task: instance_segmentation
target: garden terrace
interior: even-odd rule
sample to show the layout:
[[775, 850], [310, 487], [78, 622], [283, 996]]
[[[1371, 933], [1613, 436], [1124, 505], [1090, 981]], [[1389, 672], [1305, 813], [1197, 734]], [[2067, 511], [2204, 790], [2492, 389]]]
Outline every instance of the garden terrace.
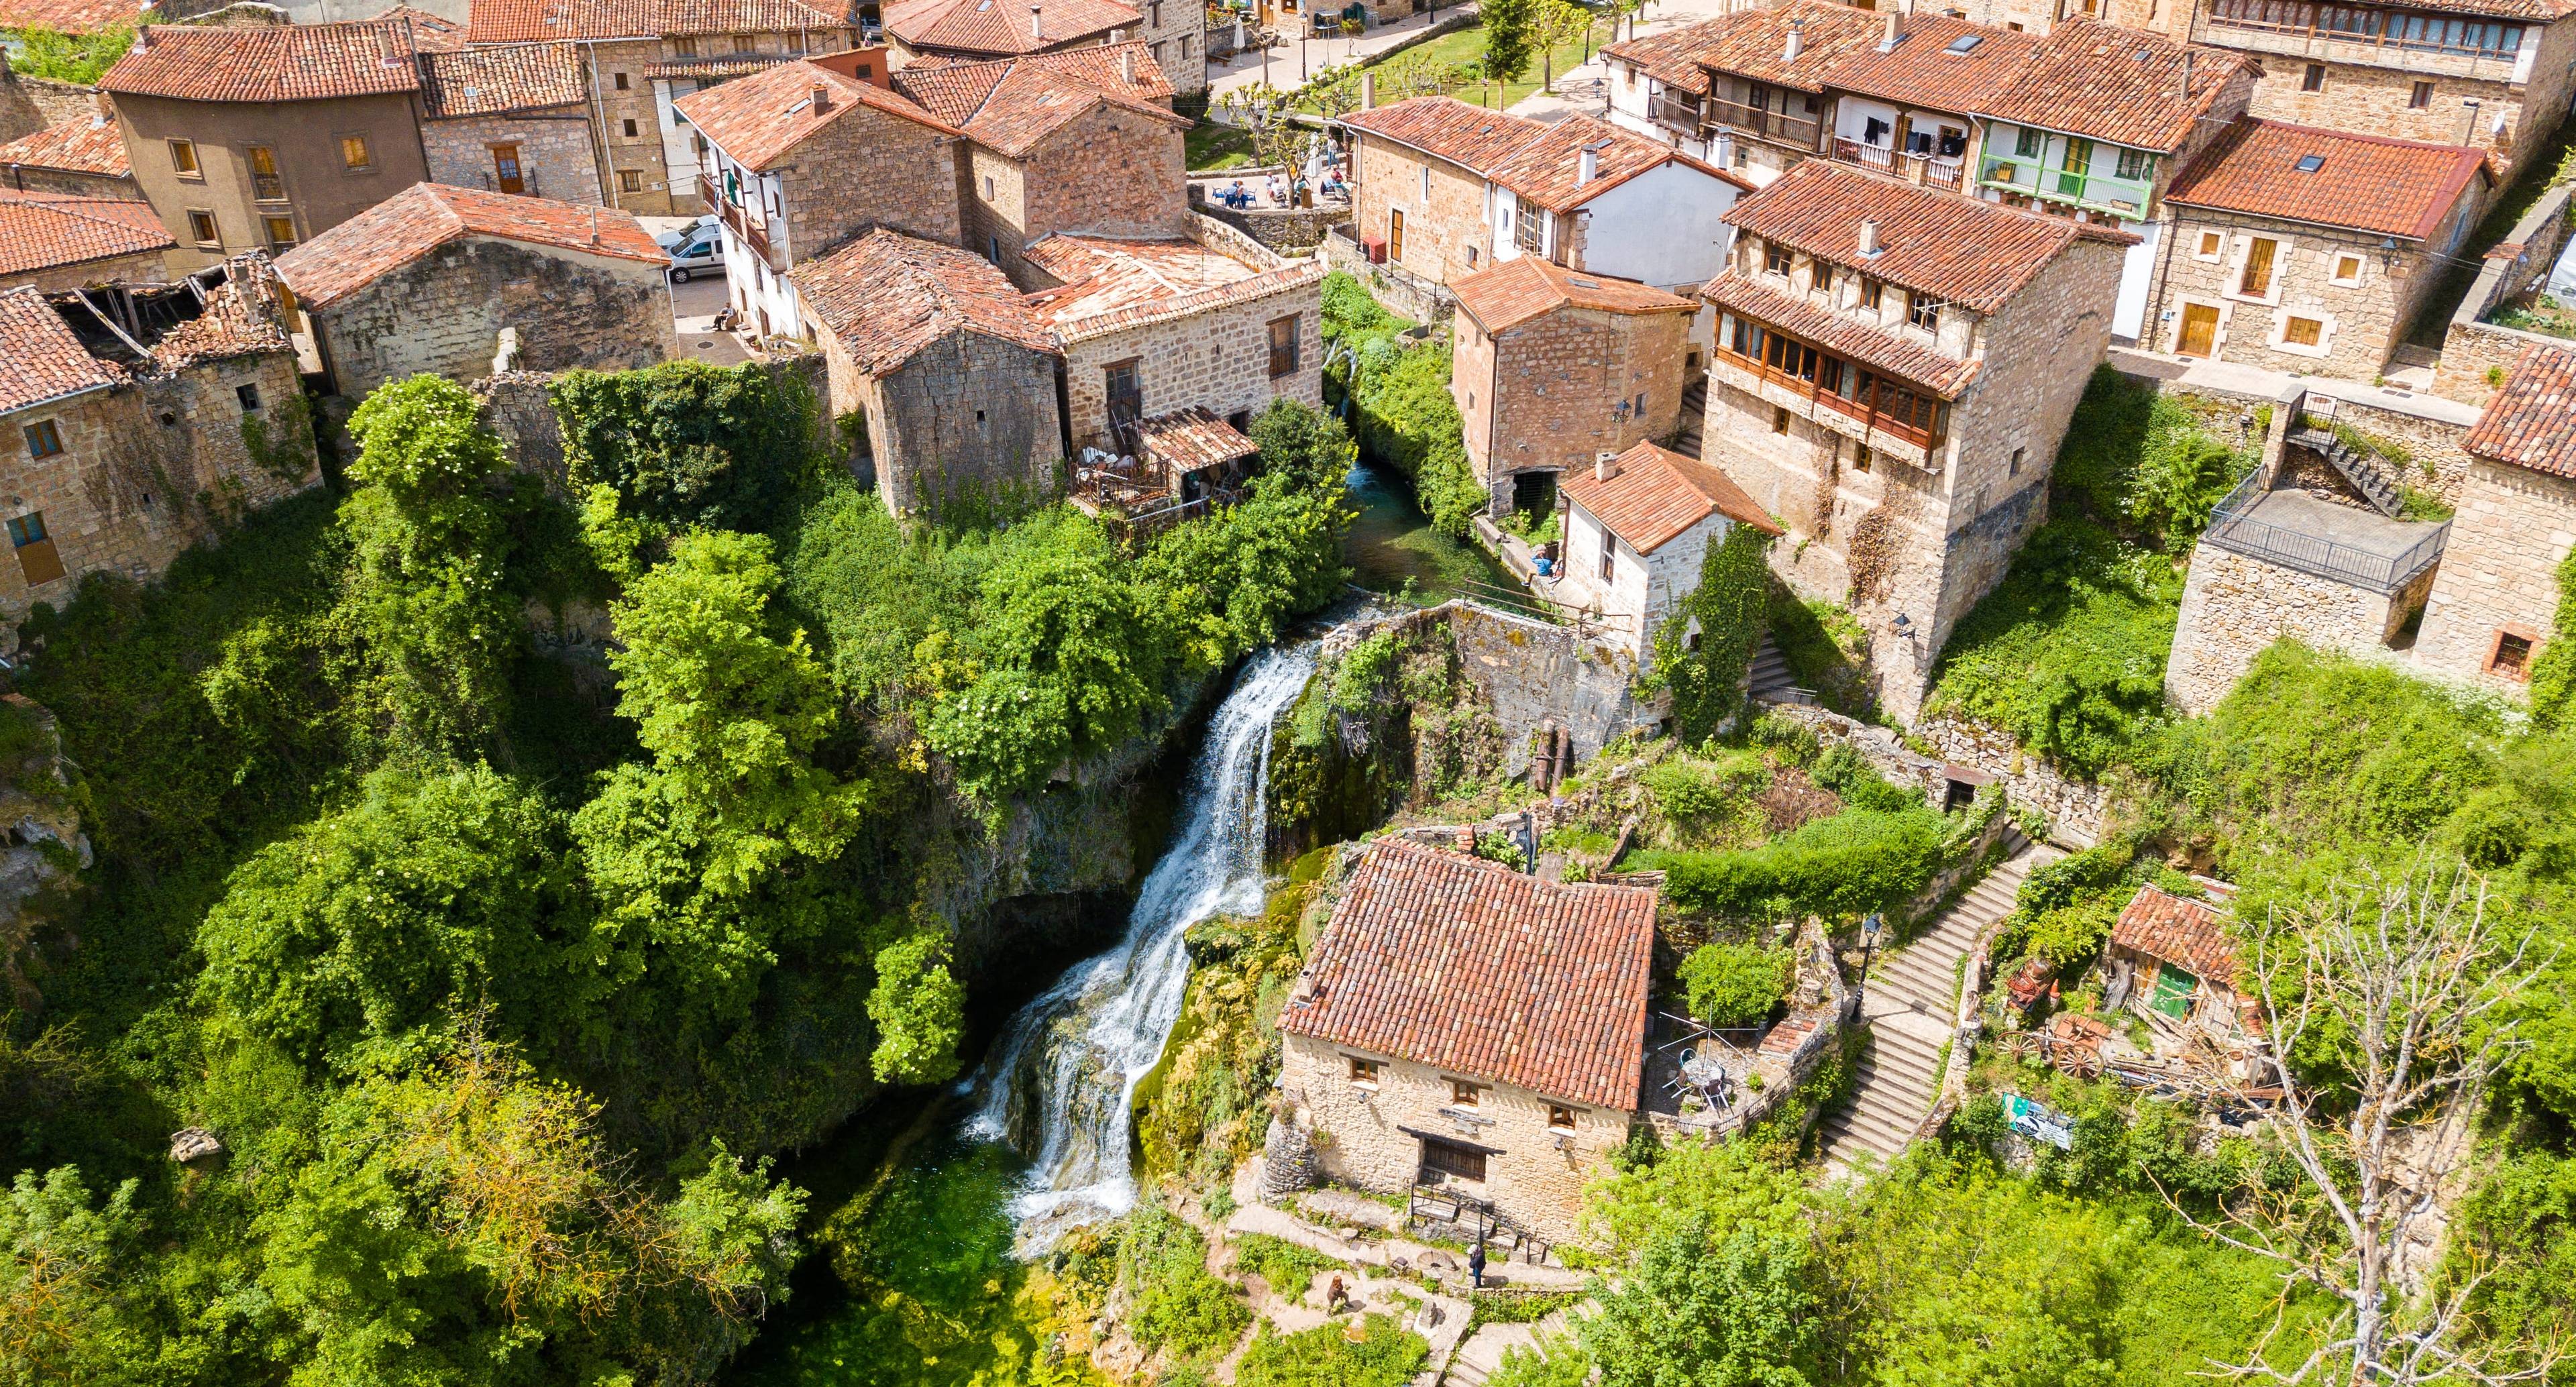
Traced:
[[2315, 576], [2385, 594], [2394, 594], [2440, 560], [2451, 523], [2396, 521], [2361, 508], [2324, 500], [2300, 490], [2267, 490], [2265, 472], [2257, 470], [2221, 501], [2201, 542]]

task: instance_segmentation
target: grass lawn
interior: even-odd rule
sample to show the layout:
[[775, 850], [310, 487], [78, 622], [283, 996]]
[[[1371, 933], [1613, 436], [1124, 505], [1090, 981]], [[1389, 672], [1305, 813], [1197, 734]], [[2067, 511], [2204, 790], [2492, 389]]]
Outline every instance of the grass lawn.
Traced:
[[[1486, 33], [1481, 26], [1450, 33], [1403, 50], [1385, 62], [1408, 65], [1426, 63], [1435, 68], [1448, 68], [1482, 59], [1486, 46]], [[1519, 80], [1489, 88], [1479, 83], [1459, 88], [1454, 94], [1463, 101], [1506, 109], [1540, 89], [1545, 69], [1539, 57], [1534, 54], [1528, 70]], [[1561, 77], [1581, 64], [1588, 48], [1580, 37], [1554, 49], [1554, 72]], [[1608, 29], [1606, 23], [1598, 27], [1590, 48], [1596, 52]], [[1325, 41], [1316, 39], [1311, 55], [1320, 66]], [[1293, 69], [1294, 47], [1284, 51]]]
[[1192, 171], [1211, 171], [1249, 165], [1253, 162], [1252, 144], [1249, 134], [1243, 130], [1203, 116], [1185, 135], [1186, 167]]

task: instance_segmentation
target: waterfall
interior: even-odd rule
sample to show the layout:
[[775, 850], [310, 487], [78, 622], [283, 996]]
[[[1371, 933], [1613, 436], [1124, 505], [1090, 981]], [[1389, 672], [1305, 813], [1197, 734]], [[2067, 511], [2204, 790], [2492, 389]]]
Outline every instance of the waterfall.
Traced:
[[1312, 645], [1264, 652], [1247, 665], [1211, 723], [1194, 767], [1172, 844], [1147, 877], [1119, 944], [1071, 968], [1057, 984], [1017, 1013], [985, 1063], [969, 1081], [974, 1107], [966, 1131], [981, 1139], [1006, 1141], [1033, 1161], [1027, 1187], [1013, 1205], [1027, 1244], [1051, 1241], [1054, 1231], [1125, 1211], [1133, 1203], [1129, 1127], [1133, 1086], [1158, 1062], [1183, 1001], [1190, 965], [1183, 938], [1188, 926], [1217, 914], [1253, 915], [1263, 908], [1266, 782], [1273, 721], [1295, 701], [1315, 667]]

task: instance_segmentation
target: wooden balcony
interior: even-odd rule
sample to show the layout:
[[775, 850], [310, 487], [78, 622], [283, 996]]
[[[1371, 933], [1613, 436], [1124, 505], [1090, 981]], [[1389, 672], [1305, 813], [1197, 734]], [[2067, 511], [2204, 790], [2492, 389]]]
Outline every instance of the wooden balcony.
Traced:
[[713, 180], [701, 172], [698, 182], [700, 195], [706, 205], [718, 212], [726, 226], [764, 261], [773, 273], [784, 273], [787, 267], [772, 246], [766, 232], [766, 223], [752, 219], [739, 204], [721, 196]]
[[[1901, 442], [1925, 458], [1941, 444], [1940, 407], [1927, 396], [1905, 392], [1910, 398], [1906, 416], [1875, 408], [1882, 386], [1878, 374], [1856, 364], [1809, 349], [1819, 366], [1814, 378], [1783, 370], [1720, 345], [1713, 352], [1712, 365], [1742, 379], [1729, 382], [1742, 386], [1747, 381], [1788, 392], [1808, 405], [1808, 418], [1821, 406], [1859, 425], [1865, 442], [1878, 443], [1881, 436]], [[1822, 386], [1827, 369], [1843, 373], [1862, 372], [1868, 376], [1867, 384], [1856, 384], [1854, 396], [1845, 396]], [[1929, 425], [1920, 419], [1926, 410], [1930, 415]], [[1884, 387], [1892, 398], [1898, 387]], [[1773, 336], [1787, 336], [1765, 327]]]
[[1955, 191], [1961, 188], [1964, 156], [1938, 156], [1901, 153], [1887, 147], [1867, 144], [1837, 137], [1832, 142], [1832, 156], [1835, 160], [1893, 175], [1918, 184]]
[[1740, 134], [1810, 152], [1820, 149], [1823, 127], [1821, 120], [1712, 98], [1706, 104], [1706, 120], [1710, 125], [1727, 128]]

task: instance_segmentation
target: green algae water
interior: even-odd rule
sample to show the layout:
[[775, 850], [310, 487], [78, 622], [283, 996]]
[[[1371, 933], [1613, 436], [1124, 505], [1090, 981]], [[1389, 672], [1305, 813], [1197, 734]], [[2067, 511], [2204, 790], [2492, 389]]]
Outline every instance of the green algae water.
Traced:
[[1349, 496], [1359, 515], [1344, 540], [1344, 559], [1353, 571], [1353, 582], [1374, 591], [1393, 593], [1402, 591], [1410, 578], [1416, 598], [1433, 603], [1474, 592], [1471, 583], [1517, 590], [1520, 586], [1503, 567], [1473, 543], [1451, 539], [1435, 530], [1414, 500], [1410, 483], [1390, 469], [1363, 459], [1354, 466], [1349, 476]]

